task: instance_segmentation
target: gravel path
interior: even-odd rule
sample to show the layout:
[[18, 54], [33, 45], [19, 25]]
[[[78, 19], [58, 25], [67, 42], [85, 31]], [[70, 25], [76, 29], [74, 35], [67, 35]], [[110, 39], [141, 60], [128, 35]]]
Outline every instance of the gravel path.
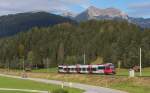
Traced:
[[3, 76], [8, 77], [21, 79], [30, 80], [38, 82], [46, 83], [51, 84], [62, 85], [74, 88], [76, 88], [81, 89], [86, 91], [83, 93], [128, 93], [126, 92], [125, 92], [117, 90], [106, 88], [95, 86], [83, 84], [77, 83], [73, 83], [58, 81], [54, 80], [50, 80], [35, 78], [20, 78], [22, 77], [8, 75], [0, 74], [0, 76]]

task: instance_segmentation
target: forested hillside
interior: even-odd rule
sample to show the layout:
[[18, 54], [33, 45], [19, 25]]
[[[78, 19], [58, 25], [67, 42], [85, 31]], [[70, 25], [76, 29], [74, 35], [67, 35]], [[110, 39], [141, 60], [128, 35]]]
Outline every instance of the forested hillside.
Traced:
[[74, 23], [75, 23], [75, 22], [68, 18], [67, 18], [57, 15], [44, 12], [30, 12], [26, 13], [23, 13], [13, 14], [2, 16], [0, 16], [0, 37], [9, 36], [16, 34], [16, 33], [26, 31], [36, 26], [39, 27], [46, 27], [61, 23], [65, 22]]
[[86, 63], [89, 64], [95, 60], [99, 57], [103, 58], [103, 63], [109, 62], [113, 62], [116, 66], [119, 61], [120, 61], [122, 67], [126, 67], [128, 68], [139, 64], [139, 49], [141, 46], [142, 50], [142, 66], [150, 66], [150, 30], [146, 30], [142, 31], [139, 27], [133, 24], [131, 24], [126, 21], [110, 21], [112, 20], [107, 21], [103, 20], [104, 21], [95, 21], [91, 20], [91, 21], [84, 22], [79, 24], [80, 25], [72, 25], [68, 23], [65, 23], [46, 28], [34, 28], [27, 32], [23, 32], [16, 35], [12, 37], [0, 39], [0, 66], [3, 67], [18, 68], [22, 67], [23, 61], [21, 60], [25, 60], [26, 67], [29, 66], [33, 67], [37, 66], [39, 67], [43, 67], [47, 65], [51, 66], [55, 66], [59, 64], [83, 64], [83, 55], [85, 52], [86, 58]]

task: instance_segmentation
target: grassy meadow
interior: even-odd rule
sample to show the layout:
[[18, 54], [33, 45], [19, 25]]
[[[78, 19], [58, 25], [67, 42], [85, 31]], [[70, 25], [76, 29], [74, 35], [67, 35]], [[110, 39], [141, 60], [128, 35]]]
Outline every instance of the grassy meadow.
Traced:
[[[31, 76], [33, 75], [33, 77], [48, 78], [48, 79], [61, 80], [71, 82], [69, 81], [76, 82], [85, 83], [87, 84], [99, 86], [112, 88], [115, 89], [126, 91], [130, 93], [149, 93], [150, 89], [150, 68], [143, 68], [142, 71], [142, 76], [141, 78], [139, 72], [136, 72], [135, 75], [137, 77], [133, 78], [129, 78], [129, 70], [127, 69], [116, 69], [117, 73], [116, 75], [92, 75], [80, 74], [82, 75], [76, 74], [57, 74], [57, 68], [48, 68], [50, 69], [45, 69], [33, 70], [33, 72], [35, 74], [30, 74]], [[45, 77], [42, 75], [44, 77], [37, 76], [34, 72], [38, 73], [39, 72], [40, 74], [49, 73]]]
[[[132, 78], [129, 78], [128, 73], [129, 70], [127, 69], [116, 69], [117, 73], [116, 75], [102, 75], [84, 74], [61, 74], [57, 73], [57, 68], [50, 68], [48, 69], [43, 69], [33, 70], [32, 72], [28, 72], [28, 76], [30, 77], [39, 78], [43, 78], [53, 80], [59, 80], [69, 82], [75, 82], [87, 84], [94, 85], [98, 86], [111, 88], [121, 90], [126, 91], [130, 93], [149, 93], [150, 89], [150, 68], [143, 68], [142, 71], [142, 77], [139, 76], [139, 72], [136, 72], [136, 77]], [[7, 74], [18, 75], [22, 74], [21, 73], [21, 71], [17, 70], [12, 70], [8, 72], [7, 73]]]
[[[116, 69], [117, 73], [116, 75], [119, 76], [128, 76], [129, 74], [129, 70], [127, 69]], [[150, 68], [142, 68], [142, 77], [150, 77]], [[139, 72], [135, 72], [135, 76], [140, 76], [140, 73]]]
[[[4, 88], [19, 89], [23, 89], [36, 90], [47, 91], [51, 91], [61, 88], [61, 86], [49, 84], [41, 83], [28, 80], [24, 80], [11, 78], [5, 77], [0, 77], [0, 88]], [[64, 89], [69, 91], [69, 93], [81, 93], [84, 91], [77, 89], [65, 87]], [[15, 91], [11, 91], [11, 93], [30, 93], [28, 92], [23, 92], [17, 91], [19, 92]], [[0, 91], [0, 93], [10, 93], [10, 91]]]

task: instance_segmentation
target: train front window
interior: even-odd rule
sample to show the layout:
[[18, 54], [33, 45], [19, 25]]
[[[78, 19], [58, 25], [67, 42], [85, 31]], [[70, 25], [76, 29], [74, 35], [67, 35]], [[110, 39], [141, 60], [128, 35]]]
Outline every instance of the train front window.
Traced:
[[116, 68], [112, 65], [112, 66], [109, 67], [112, 69]]

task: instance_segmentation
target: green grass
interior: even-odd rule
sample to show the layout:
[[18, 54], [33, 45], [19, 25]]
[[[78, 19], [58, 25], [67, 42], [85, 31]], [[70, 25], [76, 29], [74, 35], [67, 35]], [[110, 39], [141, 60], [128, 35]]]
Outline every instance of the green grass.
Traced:
[[150, 91], [149, 87], [138, 86], [130, 84], [117, 84], [110, 87], [115, 89], [127, 91], [130, 93], [150, 93]]
[[[150, 93], [149, 90], [150, 92], [150, 68], [143, 68], [142, 71], [142, 77], [139, 77], [139, 72], [137, 72], [134, 74], [138, 77], [132, 78], [128, 78], [129, 72], [129, 70], [127, 69], [123, 69], [117, 70], [116, 68], [117, 74], [112, 76], [110, 75], [97, 75], [81, 74], [58, 74], [57, 72], [57, 68], [49, 68], [49, 70], [45, 69], [41, 69], [31, 71], [33, 72], [37, 72], [30, 75], [32, 76], [30, 77], [43, 78], [55, 80], [60, 80], [70, 82], [75, 82], [88, 84], [93, 85], [105, 87], [107, 87], [120, 90], [126, 91], [130, 93]], [[107, 81], [108, 81], [108, 86], [105, 86]], [[46, 73], [47, 72], [49, 73]], [[50, 77], [47, 77], [48, 76]]]
[[[130, 93], [150, 93], [150, 90], [149, 79], [145, 80], [145, 78], [150, 78], [150, 68], [143, 68], [142, 71], [142, 76], [144, 77], [139, 77], [139, 72], [136, 72], [135, 75], [136, 76], [138, 77], [131, 79], [133, 78], [128, 78], [129, 74], [129, 69], [123, 69], [117, 70], [116, 68], [117, 74], [113, 76], [115, 80], [111, 81], [110, 79], [110, 82], [114, 82], [110, 84], [108, 84], [109, 89], [110, 88], [126, 91]], [[80, 78], [72, 78], [72, 75], [64, 75], [64, 77], [60, 79], [65, 81], [67, 77], [69, 82], [71, 81], [74, 82], [84, 83], [88, 84], [95, 85], [98, 83], [98, 86], [102, 86], [103, 84], [101, 84], [99, 83], [105, 82], [105, 75], [90, 75], [90, 77], [85, 77], [89, 75], [80, 75], [79, 74]], [[54, 78], [50, 77], [49, 79], [55, 79], [60, 80], [59, 79], [58, 77], [62, 76], [60, 74], [56, 74], [56, 77], [56, 79], [54, 75]], [[55, 68], [51, 68], [49, 72], [53, 72], [56, 73], [57, 71], [57, 69]], [[43, 72], [41, 71], [46, 72], [45, 69], [39, 69], [41, 70], [36, 70], [36, 72], [41, 72], [39, 73]], [[96, 83], [95, 81], [95, 84], [94, 84], [90, 81], [94, 80], [99, 81]], [[109, 78], [113, 77], [110, 75], [108, 75]], [[98, 80], [98, 78], [101, 78], [101, 80]], [[97, 79], [95, 78], [96, 76], [97, 78]], [[48, 73], [51, 74], [53, 73]], [[89, 80], [86, 79], [88, 78]], [[106, 86], [103, 86], [103, 88], [104, 87]], [[109, 81], [109, 79], [107, 80]]]
[[142, 85], [138, 84], [140, 85], [136, 84], [134, 83], [136, 82], [122, 82], [114, 84], [113, 83], [110, 87], [110, 88], [119, 89], [117, 90], [122, 90], [126, 91], [130, 93], [150, 93], [150, 86], [146, 86]]
[[45, 73], [54, 73], [58, 72], [57, 68], [58, 69], [57, 67], [53, 67], [51, 68], [46, 69], [48, 68], [40, 69], [35, 70], [37, 69], [32, 70], [32, 72]]
[[[11, 88], [18, 89], [25, 89], [38, 90], [49, 91], [53, 91], [53, 90], [61, 88], [61, 86], [48, 84], [36, 82], [32, 81], [26, 80], [17, 79], [4, 77], [0, 77], [0, 88], [9, 88], [13, 89]], [[84, 91], [77, 89], [65, 87], [64, 89], [68, 90], [69, 92], [70, 93], [81, 93]]]
[[[135, 72], [135, 76], [140, 78], [139, 79], [135, 78], [133, 78], [134, 80], [131, 79], [131, 80], [123, 82], [116, 83], [111, 85], [110, 88], [112, 88], [122, 90], [128, 91], [130, 93], [150, 93], [150, 90], [149, 79], [146, 81], [146, 77], [147, 78], [150, 78], [150, 68], [142, 68], [142, 76], [143, 77], [138, 77], [141, 75], [140, 74], [139, 72]], [[116, 76], [120, 76], [127, 77], [129, 76], [129, 70], [127, 69], [119, 69], [121, 70], [117, 70], [117, 72]]]
[[[115, 75], [120, 76], [128, 76], [129, 74], [129, 70], [127, 69], [122, 69], [118, 70], [117, 68], [116, 72], [117, 70], [117, 74]], [[143, 68], [142, 71], [142, 76], [145, 77], [150, 77], [150, 68]], [[139, 72], [135, 72], [135, 76], [140, 76], [140, 73]]]
[[[30, 93], [32, 92], [27, 92], [15, 91], [0, 91], [0, 93]], [[35, 93], [35, 92], [34, 91], [34, 93]]]

